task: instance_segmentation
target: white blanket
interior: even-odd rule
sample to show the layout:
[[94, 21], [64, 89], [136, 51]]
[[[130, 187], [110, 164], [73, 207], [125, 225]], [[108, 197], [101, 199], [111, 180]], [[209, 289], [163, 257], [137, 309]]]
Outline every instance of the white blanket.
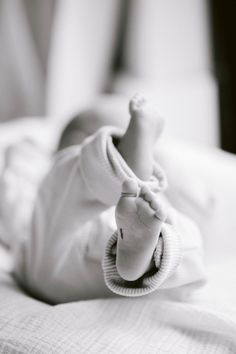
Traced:
[[[9, 275], [2, 273], [0, 277], [1, 290], [0, 295], [0, 353], [124, 353], [173, 353], [177, 354], [192, 353], [236, 353], [236, 311], [230, 315], [219, 306], [198, 300], [193, 304], [164, 301], [157, 302], [147, 297], [136, 299], [123, 298], [83, 301], [62, 305], [52, 306], [42, 303], [27, 296], [18, 289]], [[212, 286], [211, 292], [212, 296], [217, 289]]]
[[[207, 238], [206, 242], [209, 261], [208, 268], [209, 280], [207, 285], [196, 293], [191, 302], [185, 303], [163, 300], [158, 301], [148, 297], [132, 299], [122, 298], [82, 301], [63, 305], [51, 306], [31, 298], [18, 288], [9, 274], [11, 260], [7, 252], [0, 248], [0, 353], [7, 353], [161, 353], [185, 354], [190, 353], [236, 353], [236, 276], [234, 271], [236, 267], [235, 253], [236, 245], [235, 220], [236, 200], [235, 189], [236, 167], [235, 157], [220, 152], [185, 149], [185, 155], [179, 146], [172, 151], [171, 167], [167, 165], [169, 179], [178, 185], [173, 202], [198, 222]], [[182, 166], [181, 181], [185, 180], [185, 185], [181, 186], [178, 179], [171, 170], [176, 171], [176, 166], [172, 166], [174, 150], [179, 166]], [[211, 223], [203, 224], [209, 205], [215, 205], [212, 213], [207, 214]], [[184, 164], [189, 168], [185, 177], [190, 176], [189, 182], [183, 178]]]

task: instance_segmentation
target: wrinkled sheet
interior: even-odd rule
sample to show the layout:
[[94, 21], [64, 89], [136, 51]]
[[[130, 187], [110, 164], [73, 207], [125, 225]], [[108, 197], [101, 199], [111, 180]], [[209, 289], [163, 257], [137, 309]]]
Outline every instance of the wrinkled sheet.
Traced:
[[[172, 193], [172, 202], [182, 211], [188, 213], [200, 226], [206, 242], [208, 278], [208, 284], [196, 293], [190, 302], [179, 302], [148, 297], [131, 299], [127, 298], [99, 299], [52, 306], [33, 299], [23, 293], [15, 283], [9, 272], [11, 268], [11, 259], [6, 251], [0, 245], [0, 353], [123, 353], [173, 353], [177, 354], [198, 353], [236, 353], [236, 261], [235, 257], [236, 241], [235, 211], [236, 207], [235, 182], [236, 178], [236, 157], [219, 152], [207, 152], [196, 149], [187, 149], [178, 145], [176, 149], [165, 150], [163, 155]], [[179, 166], [173, 165], [176, 160]]]
[[[162, 300], [158, 301], [148, 297], [136, 299], [122, 298], [89, 300], [53, 306], [41, 302], [31, 298], [20, 290], [16, 285], [10, 275], [2, 271], [0, 275], [0, 353], [7, 353], [136, 353], [224, 353], [236, 353], [236, 276], [234, 280], [234, 295], [232, 291], [232, 279], [225, 279], [219, 295], [215, 298], [217, 287], [212, 276], [212, 281], [204, 291], [208, 296], [199, 293], [191, 303], [185, 303]], [[225, 264], [220, 268], [223, 272], [233, 266]]]

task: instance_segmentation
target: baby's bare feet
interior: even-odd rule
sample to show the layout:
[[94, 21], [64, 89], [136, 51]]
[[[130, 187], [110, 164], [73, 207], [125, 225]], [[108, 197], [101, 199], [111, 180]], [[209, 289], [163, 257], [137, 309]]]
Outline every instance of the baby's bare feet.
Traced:
[[131, 116], [130, 122], [127, 130], [117, 146], [118, 150], [136, 175], [141, 179], [146, 180], [151, 177], [153, 170], [153, 156], [154, 146], [163, 128], [163, 120], [159, 115], [155, 107], [149, 103], [147, 99], [140, 95], [135, 95], [131, 100], [129, 104], [129, 109]]
[[118, 230], [117, 253], [117, 270], [122, 278], [129, 281], [134, 281], [141, 277], [144, 273], [150, 269], [154, 251], [156, 247], [161, 230], [162, 223], [166, 218], [166, 212], [164, 208], [158, 200], [156, 195], [150, 191], [147, 187], [142, 187], [140, 191], [135, 180], [129, 179], [123, 183], [121, 197], [116, 208], [116, 221]]

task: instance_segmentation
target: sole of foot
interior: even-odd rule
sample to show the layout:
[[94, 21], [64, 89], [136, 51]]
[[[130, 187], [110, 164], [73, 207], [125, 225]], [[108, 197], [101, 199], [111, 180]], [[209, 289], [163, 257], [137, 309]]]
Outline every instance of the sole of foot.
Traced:
[[122, 278], [128, 281], [134, 281], [141, 277], [146, 272], [150, 269], [153, 260], [153, 256], [160, 234], [162, 225], [166, 218], [166, 211], [164, 206], [158, 201], [158, 197], [145, 186], [139, 190], [136, 180], [129, 179], [123, 183], [121, 197], [116, 208], [116, 221], [118, 230], [117, 253], [117, 258], [116, 263], [118, 272]]

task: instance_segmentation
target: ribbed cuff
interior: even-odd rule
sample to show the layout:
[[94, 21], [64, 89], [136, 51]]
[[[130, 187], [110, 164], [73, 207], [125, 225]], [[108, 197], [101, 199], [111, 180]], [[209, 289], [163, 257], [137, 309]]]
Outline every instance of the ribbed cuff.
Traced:
[[179, 264], [181, 259], [181, 250], [180, 239], [177, 233], [173, 229], [171, 225], [164, 223], [162, 227], [161, 236], [159, 239], [158, 244], [154, 253], [154, 259], [155, 267], [136, 281], [127, 281], [120, 277], [116, 267], [116, 256], [112, 250], [116, 246], [118, 234], [116, 231], [109, 240], [106, 247], [103, 262], [103, 269], [105, 282], [108, 288], [113, 292], [119, 295], [133, 297], [142, 296], [150, 293], [158, 289], [172, 274]]

